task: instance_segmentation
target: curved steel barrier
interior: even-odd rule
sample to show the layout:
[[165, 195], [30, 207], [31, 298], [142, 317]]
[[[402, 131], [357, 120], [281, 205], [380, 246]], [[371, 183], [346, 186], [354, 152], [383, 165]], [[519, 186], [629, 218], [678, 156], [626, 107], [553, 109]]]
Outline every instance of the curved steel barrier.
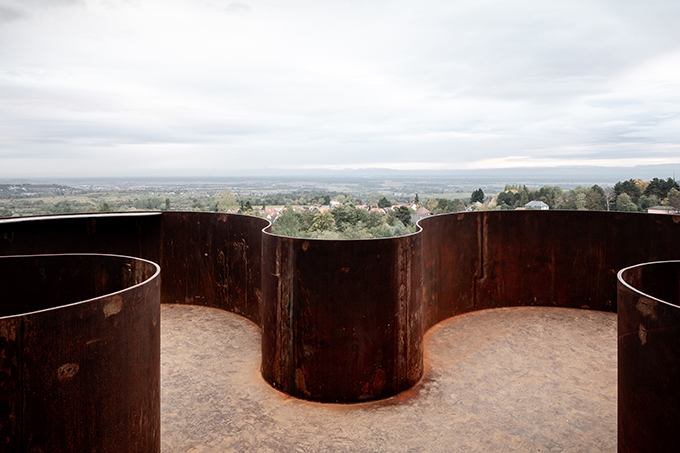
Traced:
[[[433, 216], [420, 221], [421, 231], [407, 237], [372, 240], [342, 241], [317, 241], [276, 236], [262, 231], [270, 224], [266, 220], [233, 214], [182, 212], [99, 214], [0, 220], [0, 255], [15, 254], [78, 252], [113, 253], [142, 257], [159, 263], [163, 271], [161, 302], [212, 306], [239, 313], [263, 327], [263, 377], [274, 386], [299, 397], [322, 401], [360, 401], [392, 395], [415, 383], [422, 373], [422, 334], [433, 325], [452, 316], [486, 308], [535, 305], [617, 311], [616, 274], [621, 269], [639, 263], [680, 258], [680, 216], [579, 211], [488, 211]], [[656, 367], [676, 366], [659, 358]]]
[[270, 384], [294, 396], [319, 401], [346, 402], [361, 401], [391, 396], [414, 385], [423, 373], [422, 262], [421, 236], [417, 234], [390, 239], [334, 241], [297, 239], [265, 234], [263, 238], [262, 375]]
[[126, 256], [70, 254], [68, 255], [0, 256], [0, 271], [3, 293], [0, 299], [0, 452], [50, 451], [133, 452], [160, 452], [160, 267], [151, 262]]
[[680, 450], [680, 439], [676, 431], [680, 417], [680, 391], [678, 386], [680, 382], [680, 260], [639, 264], [622, 270], [618, 273], [618, 403], [618, 449], [622, 452], [654, 451], [659, 452], [674, 452]]

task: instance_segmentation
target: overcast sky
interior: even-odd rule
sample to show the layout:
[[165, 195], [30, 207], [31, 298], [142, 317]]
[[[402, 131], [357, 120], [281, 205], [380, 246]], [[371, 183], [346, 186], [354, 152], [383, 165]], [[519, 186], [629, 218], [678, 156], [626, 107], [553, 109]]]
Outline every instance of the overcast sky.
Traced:
[[0, 177], [180, 175], [219, 175], [260, 168], [332, 168], [467, 169], [572, 165], [615, 166], [680, 163], [680, 2], [676, 0], [363, 0], [0, 0]]

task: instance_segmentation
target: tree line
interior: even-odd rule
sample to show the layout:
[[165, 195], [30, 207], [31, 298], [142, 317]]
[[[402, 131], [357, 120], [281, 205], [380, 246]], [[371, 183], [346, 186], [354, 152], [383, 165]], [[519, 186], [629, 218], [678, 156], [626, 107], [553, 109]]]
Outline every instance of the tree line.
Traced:
[[279, 235], [293, 237], [320, 239], [350, 239], [383, 238], [405, 235], [416, 232], [416, 227], [411, 224], [410, 218], [412, 211], [402, 205], [399, 209], [390, 210], [385, 214], [360, 208], [356, 208], [354, 204], [349, 202], [331, 209], [320, 210], [316, 208], [298, 210], [288, 207], [281, 212], [272, 226], [272, 232]]
[[565, 192], [558, 186], [544, 186], [539, 189], [529, 189], [525, 186], [515, 185], [507, 185], [504, 190], [495, 197], [495, 204], [498, 209], [513, 209], [523, 206], [532, 201], [541, 201], [547, 204], [551, 209], [572, 210], [591, 210], [645, 212], [649, 208], [655, 206], [668, 206], [680, 211], [680, 187], [676, 181], [671, 178], [665, 179], [654, 178], [650, 181], [644, 181], [640, 179], [632, 179], [618, 182], [612, 187], [603, 188], [598, 185], [587, 187], [578, 186]]

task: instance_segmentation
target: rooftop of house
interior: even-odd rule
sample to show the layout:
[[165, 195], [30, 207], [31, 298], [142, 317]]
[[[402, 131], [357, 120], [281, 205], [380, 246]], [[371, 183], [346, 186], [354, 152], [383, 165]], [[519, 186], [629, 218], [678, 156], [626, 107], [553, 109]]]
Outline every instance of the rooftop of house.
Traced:
[[538, 200], [534, 200], [529, 202], [525, 205], [525, 207], [529, 207], [537, 209], [549, 209], [549, 207], [545, 202]]

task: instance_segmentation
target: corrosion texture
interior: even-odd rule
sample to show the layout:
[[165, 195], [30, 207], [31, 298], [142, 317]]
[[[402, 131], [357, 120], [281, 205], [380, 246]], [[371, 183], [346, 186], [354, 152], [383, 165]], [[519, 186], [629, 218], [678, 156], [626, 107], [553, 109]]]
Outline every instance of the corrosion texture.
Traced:
[[160, 445], [160, 268], [152, 262], [123, 256], [83, 254], [0, 256], [0, 273], [3, 283], [3, 294], [0, 300], [0, 451], [5, 452], [121, 452], [159, 452]]
[[640, 264], [621, 270], [618, 275], [618, 448], [620, 452], [652, 451], [657, 452], [677, 452], [680, 448], [680, 439], [676, 431], [680, 417], [680, 320], [680, 261], [665, 261]]

